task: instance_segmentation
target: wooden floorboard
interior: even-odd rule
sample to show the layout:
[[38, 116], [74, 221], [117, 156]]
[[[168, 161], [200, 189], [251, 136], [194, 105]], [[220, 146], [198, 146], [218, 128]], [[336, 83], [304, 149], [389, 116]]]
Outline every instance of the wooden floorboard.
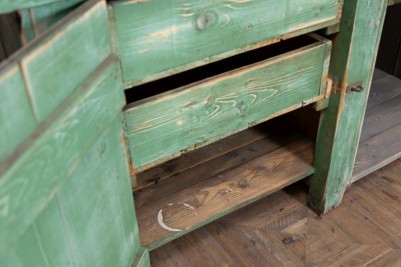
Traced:
[[383, 78], [387, 76], [391, 76], [391, 75], [381, 70], [376, 68], [374, 71], [373, 77], [372, 80], [373, 81]]
[[353, 171], [352, 182], [354, 182], [360, 179], [382, 167], [401, 157], [401, 124], [394, 127], [367, 140], [359, 144], [359, 145]]
[[364, 121], [352, 177], [352, 182], [356, 181], [401, 157], [401, 80], [396, 78], [376, 69], [375, 73], [376, 78], [373, 82], [368, 102], [368, 106]]
[[151, 252], [152, 266], [294, 266], [401, 266], [401, 158], [371, 174], [364, 179], [354, 183], [346, 193], [342, 205], [322, 217], [318, 216], [306, 206], [307, 187], [302, 183], [298, 183], [264, 198], [253, 204], [224, 217]]
[[[137, 192], [135, 197], [138, 222], [140, 230], [142, 244], [152, 249], [172, 240], [246, 205], [251, 203], [284, 187], [310, 175], [315, 171], [312, 166], [313, 158], [313, 144], [309, 139], [298, 136], [294, 138], [283, 135], [278, 142], [280, 146], [276, 146], [276, 139], [266, 139], [246, 147], [243, 152], [234, 154], [234, 157], [243, 157], [249, 154], [253, 154], [260, 149], [266, 153], [250, 161], [234, 167], [225, 158], [217, 159], [217, 164], [230, 166], [230, 169], [206, 179], [199, 178], [199, 172], [188, 175], [200, 180], [191, 182], [189, 187], [162, 195], [159, 200], [146, 195], [146, 191], [152, 187], [146, 188], [141, 192]], [[181, 180], [173, 178], [167, 179], [176, 185], [181, 184]], [[161, 186], [157, 191], [169, 191], [171, 187]], [[219, 167], [208, 162], [209, 171]], [[145, 196], [149, 198], [145, 201], [141, 200]], [[269, 152], [269, 147], [274, 149]], [[284, 141], [289, 143], [282, 145]], [[263, 141], [267, 143], [264, 147]], [[208, 172], [203, 172], [206, 176]]]
[[[401, 124], [401, 95], [373, 107], [367, 110], [364, 121], [361, 135], [360, 142], [364, 142], [364, 141], [390, 129], [400, 124]], [[401, 94], [401, 86], [399, 90]]]
[[[393, 76], [386, 74], [388, 75], [373, 81], [368, 100], [367, 109], [373, 108], [373, 107], [400, 95], [401, 95], [401, 80]], [[377, 71], [374, 72], [377, 73]]]

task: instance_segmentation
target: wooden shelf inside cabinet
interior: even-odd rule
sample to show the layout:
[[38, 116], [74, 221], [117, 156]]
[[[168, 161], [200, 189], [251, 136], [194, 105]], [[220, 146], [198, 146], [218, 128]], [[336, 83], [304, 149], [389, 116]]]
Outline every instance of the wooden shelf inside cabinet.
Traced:
[[[313, 141], [284, 127], [280, 130], [268, 128], [264, 137], [260, 137], [260, 128], [255, 127], [234, 135], [238, 138], [229, 137], [235, 149], [192, 167], [154, 184], [146, 186], [135, 192], [135, 202], [142, 245], [150, 249], [154, 249], [208, 223], [274, 192], [314, 173], [314, 168], [312, 167], [314, 146]], [[206, 147], [200, 152], [205, 154], [205, 150], [225, 146], [221, 144], [214, 144]], [[252, 136], [256, 137], [253, 143], [245, 143], [243, 136]], [[224, 142], [224, 139], [218, 142]]]
[[356, 181], [401, 157], [401, 80], [394, 77], [379, 70], [376, 70], [373, 80], [369, 98], [365, 117], [353, 173], [352, 182]]

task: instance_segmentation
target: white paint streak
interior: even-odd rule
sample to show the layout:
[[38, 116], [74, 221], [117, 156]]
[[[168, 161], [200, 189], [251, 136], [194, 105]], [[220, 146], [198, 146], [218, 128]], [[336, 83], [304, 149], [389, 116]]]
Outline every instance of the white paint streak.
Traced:
[[148, 37], [153, 38], [157, 38], [168, 37], [177, 33], [178, 31], [178, 27], [176, 26], [172, 26], [174, 27], [169, 28], [156, 32], [149, 34]]
[[224, 4], [224, 6], [230, 9], [237, 10], [240, 8], [235, 7], [230, 4]]
[[178, 229], [172, 228], [166, 225], [163, 220], [164, 219], [163, 216], [162, 211], [164, 210], [160, 209], [158, 213], [158, 219], [157, 217], [159, 225], [166, 230], [173, 232], [178, 232], [183, 231], [182, 229]]
[[[194, 211], [196, 216], [198, 216], [196, 209], [192, 206], [186, 203], [182, 203], [183, 206], [184, 204], [184, 206], [189, 208], [193, 210]], [[180, 202], [179, 204], [181, 204]]]
[[180, 16], [185, 17], [189, 17], [194, 16], [194, 13], [185, 13], [187, 14], [183, 14]]
[[3, 217], [7, 217], [9, 212], [10, 197], [7, 195], [5, 196], [4, 197], [0, 199], [0, 206], [1, 214]]
[[247, 3], [253, 1], [251, 0], [230, 0], [230, 2], [238, 3], [242, 4], [243, 3]]
[[224, 188], [224, 191], [227, 193], [233, 192], [242, 194], [243, 192], [235, 190], [229, 186], [228, 186]]

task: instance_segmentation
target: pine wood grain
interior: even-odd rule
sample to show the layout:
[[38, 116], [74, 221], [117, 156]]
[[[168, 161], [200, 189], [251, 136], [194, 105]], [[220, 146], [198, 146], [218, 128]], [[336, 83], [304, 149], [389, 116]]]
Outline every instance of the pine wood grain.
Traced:
[[[66, 0], [6, 0], [1, 3], [0, 8], [0, 13], [8, 13], [12, 11], [23, 9], [31, 8], [35, 7], [49, 4], [53, 3], [62, 2]], [[72, 0], [76, 2], [79, 0]], [[85, 0], [80, 0], [83, 1]]]
[[[135, 195], [138, 196], [136, 200], [136, 207], [139, 208], [149, 205], [162, 198], [176, 193], [192, 185], [203, 181], [209, 178], [217, 176], [226, 171], [239, 166], [245, 163], [258, 158], [281, 147], [289, 144], [297, 139], [298, 135], [296, 134], [287, 134], [281, 128], [279, 131], [271, 130], [267, 132], [265, 137], [252, 143], [229, 152], [220, 156], [210, 159], [203, 163], [182, 172], [178, 172], [167, 179], [164, 179], [153, 185], [145, 188], [142, 190], [135, 191]], [[225, 141], [229, 142], [236, 143], [235, 139], [228, 139]], [[212, 145], [209, 149], [213, 149]]]
[[39, 121], [43, 121], [65, 98], [91, 74], [106, 58], [110, 53], [110, 37], [108, 29], [108, 24], [106, 6], [105, 1], [89, 1], [73, 12], [59, 23], [53, 30], [48, 32], [35, 42], [25, 49], [16, 60], [20, 61], [23, 74], [32, 99], [33, 108]]
[[[343, 205], [323, 216], [318, 216], [306, 206], [308, 188], [302, 183], [298, 183], [277, 192], [259, 201], [248, 207], [241, 209], [186, 235], [150, 252], [152, 266], [184, 266], [222, 266], [229, 265], [231, 259], [235, 260], [234, 266], [395, 266], [399, 266], [401, 259], [401, 246], [396, 242], [398, 238], [396, 233], [401, 232], [401, 226], [395, 215], [399, 217], [401, 186], [399, 175], [401, 171], [401, 160], [397, 160], [354, 184], [345, 194]], [[228, 255], [228, 259], [217, 255]], [[215, 258], [220, 260], [216, 265]]]
[[401, 124], [401, 87], [396, 89], [400, 89], [398, 90], [399, 96], [393, 98], [367, 110], [365, 114], [362, 131], [360, 138], [360, 142], [363, 142], [375, 136], [400, 124]]
[[[371, 1], [344, 1], [340, 31], [333, 41], [334, 45], [332, 53], [329, 74], [334, 79], [333, 88], [328, 107], [322, 114], [321, 122], [319, 128], [316, 149], [316, 160], [314, 164], [316, 168], [316, 173], [310, 180], [311, 189], [309, 199], [310, 204], [318, 213], [324, 213], [338, 206], [341, 202], [342, 197], [351, 179], [355, 159], [370, 87], [385, 14], [387, 7], [387, 0], [373, 0]], [[347, 87], [356, 83], [361, 83], [364, 89], [362, 93], [347, 92]]]
[[121, 57], [124, 80], [127, 86], [133, 86], [212, 62], [284, 39], [316, 30], [337, 23], [339, 16], [339, 3], [335, 0], [325, 0], [317, 1], [299, 0], [295, 2], [268, 0], [238, 1], [227, 3], [223, 0], [208, 2], [200, 1], [190, 2], [182, 0], [176, 1], [169, 0], [147, 1], [138, 1], [131, 0], [112, 2], [116, 26], [118, 49]]
[[312, 45], [224, 74], [209, 79], [131, 104], [126, 108], [125, 115], [127, 127], [127, 138], [133, 165], [138, 172], [170, 159], [179, 156], [182, 152], [186, 152], [218, 140], [254, 125], [314, 102], [325, 97], [322, 87], [322, 82], [326, 76], [326, 71], [324, 67], [329, 59], [326, 50], [330, 49], [331, 43], [327, 41], [320, 41]]
[[[0, 133], [1, 136], [0, 141], [0, 162], [13, 153], [17, 146], [26, 138], [31, 134], [37, 125], [37, 122], [34, 116], [28, 93], [25, 86], [24, 80], [19, 67], [15, 64], [10, 64], [10, 65], [0, 70], [0, 97], [1, 101], [0, 108], [0, 120], [1, 124]], [[18, 112], [14, 109], [18, 106]]]
[[[372, 108], [384, 102], [400, 95], [401, 95], [401, 80], [395, 77], [383, 72], [384, 77], [374, 80], [373, 79], [371, 90], [370, 90], [367, 108], [368, 109]], [[375, 74], [379, 72], [376, 69]], [[376, 74], [379, 75], [381, 74]]]
[[62, 212], [71, 246], [74, 261], [76, 266], [128, 266], [140, 248], [138, 230], [135, 221], [134, 207], [129, 185], [129, 175], [123, 147], [121, 143], [122, 131], [122, 123], [120, 114], [115, 111], [113, 120], [99, 137], [74, 172], [60, 188], [57, 195], [60, 208]]
[[[313, 173], [313, 169], [310, 164], [313, 159], [312, 145], [309, 141], [300, 139], [275, 151], [235, 168], [187, 188], [144, 207], [137, 209], [138, 221], [142, 245], [153, 249], [184, 234], [220, 217], [238, 208], [255, 201], [281, 188]], [[165, 230], [159, 223], [161, 219], [169, 227], [180, 230], [174, 231]]]
[[391, 76], [386, 76], [372, 82], [372, 89], [369, 96], [368, 105], [364, 121], [357, 154], [354, 166], [352, 178], [352, 182], [359, 180], [370, 173], [401, 157], [401, 140], [400, 136], [401, 128], [400, 112], [401, 106], [401, 80]]
[[18, 11], [20, 15], [21, 19], [21, 33], [23, 36], [25, 42], [28, 43], [42, 34], [52, 26], [64, 17], [70, 13], [83, 1], [81, 0], [58, 0], [58, 1], [51, 3], [34, 7], [27, 9], [23, 9]]
[[401, 157], [401, 124], [394, 127], [371, 138], [359, 144], [358, 151], [353, 171], [352, 182], [354, 182], [372, 172]]
[[119, 112], [124, 104], [118, 72], [118, 68], [115, 59], [112, 55], [91, 76], [82, 86], [77, 88], [57, 109], [49, 118], [38, 127], [34, 131], [24, 142], [20, 144], [15, 152], [0, 164], [0, 196], [2, 211], [0, 215], [0, 227], [5, 230], [0, 232], [0, 238], [9, 242], [0, 244], [0, 254], [4, 252], [9, 244], [13, 244], [16, 240], [33, 221], [46, 205], [53, 195], [61, 185], [65, 178], [70, 176], [98, 136]]
[[[121, 142], [122, 132], [122, 119], [120, 114], [115, 114], [114, 120], [97, 139], [71, 176], [67, 178], [43, 210], [35, 219], [31, 225], [18, 240], [16, 244], [9, 243], [8, 253], [0, 257], [0, 266], [85, 266], [129, 266], [140, 248], [140, 244], [129, 181], [129, 175], [123, 146]], [[142, 262], [146, 264], [147, 251], [142, 250], [140, 255], [144, 258]]]

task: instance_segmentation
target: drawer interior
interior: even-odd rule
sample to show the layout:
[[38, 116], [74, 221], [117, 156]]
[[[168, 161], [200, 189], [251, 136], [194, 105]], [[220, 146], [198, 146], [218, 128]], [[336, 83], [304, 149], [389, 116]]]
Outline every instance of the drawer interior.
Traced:
[[262, 122], [325, 98], [325, 87], [331, 42], [315, 35], [299, 37], [230, 58], [174, 76], [132, 88], [125, 92], [129, 103], [124, 111], [126, 124], [126, 137], [133, 165], [137, 173], [189, 151], [203, 146]]

